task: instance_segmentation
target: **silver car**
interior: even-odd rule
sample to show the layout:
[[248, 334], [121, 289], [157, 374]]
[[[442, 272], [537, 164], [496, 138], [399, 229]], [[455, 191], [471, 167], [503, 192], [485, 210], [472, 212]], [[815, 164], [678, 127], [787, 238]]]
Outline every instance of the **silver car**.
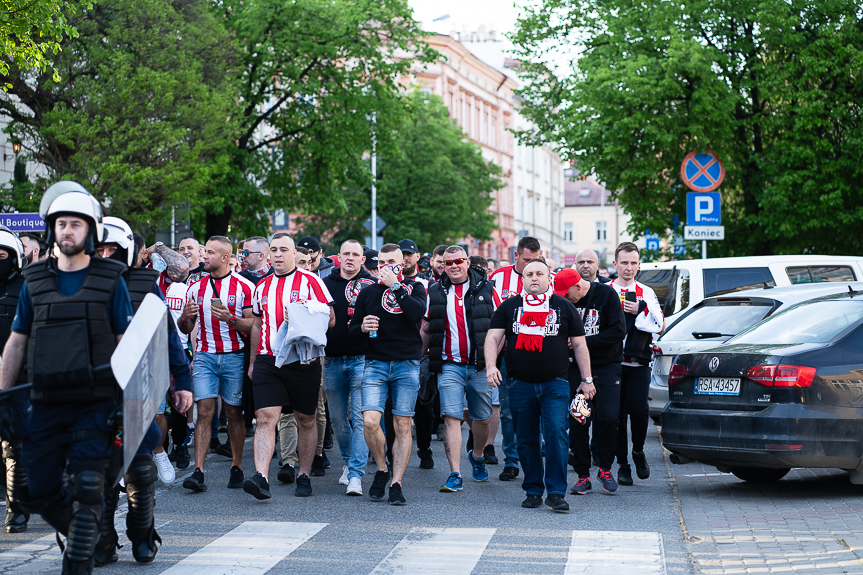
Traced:
[[669, 399], [667, 379], [669, 368], [678, 354], [698, 352], [717, 347], [746, 328], [779, 310], [794, 304], [817, 297], [850, 290], [858, 291], [863, 290], [863, 282], [826, 282], [818, 284], [811, 283], [777, 288], [772, 287], [742, 291], [705, 299], [680, 317], [654, 344], [654, 355], [649, 396], [649, 415], [659, 425], [659, 416]]

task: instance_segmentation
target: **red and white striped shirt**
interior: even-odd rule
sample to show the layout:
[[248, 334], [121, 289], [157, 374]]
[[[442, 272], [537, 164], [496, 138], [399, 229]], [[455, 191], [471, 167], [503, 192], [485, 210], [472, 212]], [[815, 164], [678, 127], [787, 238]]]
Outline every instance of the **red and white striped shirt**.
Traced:
[[[182, 282], [173, 282], [167, 276], [166, 272], [162, 271], [159, 276], [158, 281], [158, 285], [164, 294], [175, 323], [177, 324], [185, 305], [189, 286]], [[181, 343], [185, 346], [189, 336], [180, 331], [178, 326], [177, 330]]]
[[243, 341], [236, 329], [225, 322], [220, 322], [212, 316], [212, 300], [215, 296], [213, 289], [214, 284], [224, 307], [238, 319], [243, 317], [243, 309], [252, 307], [252, 293], [254, 285], [233, 271], [221, 279], [217, 279], [206, 276], [194, 283], [188, 288], [187, 299], [196, 301], [199, 309], [198, 316], [199, 329], [196, 352], [217, 353], [227, 353], [239, 351], [243, 348]]
[[332, 306], [333, 299], [322, 279], [315, 274], [296, 268], [292, 272], [283, 276], [271, 275], [258, 283], [254, 290], [252, 301], [252, 311], [254, 315], [262, 318], [260, 342], [256, 354], [261, 355], [275, 355], [272, 348], [279, 328], [284, 321], [284, 308], [286, 304], [304, 300], [311, 300], [320, 302]]
[[442, 356], [443, 361], [451, 361], [459, 363], [467, 363], [470, 359], [470, 343], [463, 297], [469, 288], [469, 282], [463, 284], [453, 285], [447, 294], [447, 311], [444, 334], [444, 342]]
[[497, 307], [505, 300], [510, 297], [520, 295], [523, 288], [522, 274], [516, 272], [513, 265], [509, 265], [496, 270], [488, 277], [494, 284], [493, 294], [495, 307]]

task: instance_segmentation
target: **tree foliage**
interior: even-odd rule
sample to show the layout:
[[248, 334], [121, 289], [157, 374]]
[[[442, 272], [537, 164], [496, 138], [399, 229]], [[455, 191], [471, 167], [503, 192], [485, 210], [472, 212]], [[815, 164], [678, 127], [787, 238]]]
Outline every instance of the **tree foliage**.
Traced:
[[[60, 0], [4, 0], [0, 6], [0, 42], [2, 42], [2, 58], [0, 58], [0, 74], [8, 74], [11, 65], [21, 68], [34, 68], [40, 73], [51, 73], [54, 80], [58, 82], [60, 78], [56, 69], [52, 69], [48, 54], [58, 54], [63, 36], [72, 37], [77, 35], [76, 29], [67, 19], [67, 14], [74, 14], [80, 4], [90, 8], [90, 2], [68, 2]], [[9, 84], [2, 84], [4, 90], [9, 88]]]
[[78, 15], [67, 12], [68, 23], [77, 27], [78, 36], [61, 41], [62, 50], [50, 58], [51, 65], [61, 73], [59, 82], [51, 73], [36, 73], [30, 68], [13, 65], [2, 79], [11, 85], [8, 96], [0, 102], [0, 113], [12, 122], [6, 130], [23, 141], [27, 155], [47, 168], [51, 180], [72, 178], [83, 184], [98, 198], [110, 206], [111, 212], [137, 224], [162, 225], [170, 206], [205, 192], [215, 177], [226, 171], [235, 125], [230, 119], [237, 92], [231, 70], [238, 64], [228, 34], [213, 15], [206, 0], [114, 0], [98, 2]]
[[268, 228], [264, 210], [277, 208], [317, 213], [346, 207], [344, 193], [369, 186], [371, 176], [363, 155], [371, 150], [372, 114], [376, 119], [377, 148], [383, 153], [393, 148], [396, 127], [404, 114], [400, 82], [408, 74], [415, 61], [430, 62], [437, 56], [423, 41], [425, 35], [414, 21], [406, 0], [293, 0], [221, 0], [215, 5], [242, 54], [238, 65], [240, 97], [234, 116], [241, 128], [231, 155], [231, 171], [211, 189], [212, 194], [198, 206], [206, 212], [206, 234], [225, 233], [229, 222], [246, 233], [261, 232]]
[[[382, 232], [385, 242], [396, 242], [407, 237], [414, 240], [423, 251], [430, 251], [438, 244], [451, 244], [467, 236], [482, 240], [488, 240], [494, 227], [494, 216], [488, 212], [495, 192], [502, 187], [502, 172], [500, 167], [484, 159], [478, 146], [465, 139], [463, 132], [450, 118], [448, 111], [440, 97], [416, 91], [407, 98], [407, 113], [397, 130], [396, 144], [378, 159], [377, 213], [388, 223]], [[370, 215], [370, 189], [364, 189], [347, 196], [345, 207], [327, 214], [303, 218], [301, 225], [304, 233], [323, 238], [328, 249], [336, 250], [341, 241], [350, 238], [362, 239], [369, 234], [361, 225]]]
[[[630, 232], [640, 235], [646, 230], [670, 230], [675, 217], [685, 221], [685, 189], [680, 176], [680, 163], [688, 151], [711, 149], [723, 159], [727, 177], [721, 187], [726, 241], [711, 243], [710, 255], [741, 255], [783, 253], [851, 253], [863, 250], [863, 140], [863, 26], [860, 3], [852, 0], [696, 0], [689, 2], [657, 0], [635, 3], [624, 0], [539, 0], [523, 14], [513, 38], [527, 84], [520, 94], [524, 101], [522, 112], [539, 127], [519, 135], [523, 142], [551, 142], [581, 170], [595, 173], [610, 189], [617, 190], [622, 207], [633, 217]], [[558, 64], [563, 59], [574, 61], [574, 70]]]

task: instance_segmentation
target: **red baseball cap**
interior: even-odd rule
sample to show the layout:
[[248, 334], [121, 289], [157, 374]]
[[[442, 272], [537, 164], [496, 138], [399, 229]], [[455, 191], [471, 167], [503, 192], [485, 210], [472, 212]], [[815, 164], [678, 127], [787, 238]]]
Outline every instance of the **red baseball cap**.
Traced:
[[554, 293], [562, 297], [565, 297], [570, 287], [576, 284], [581, 280], [581, 275], [575, 270], [570, 268], [566, 268], [556, 273], [554, 280]]

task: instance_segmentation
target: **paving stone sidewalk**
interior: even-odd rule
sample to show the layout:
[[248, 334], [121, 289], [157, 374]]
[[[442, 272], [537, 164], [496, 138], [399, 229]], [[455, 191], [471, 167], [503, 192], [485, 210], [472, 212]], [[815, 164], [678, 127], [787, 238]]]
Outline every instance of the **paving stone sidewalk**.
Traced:
[[698, 464], [672, 465], [665, 453], [666, 471], [678, 498], [686, 545], [695, 572], [707, 575], [753, 574], [758, 573], [810, 574], [863, 573], [863, 486], [851, 485], [846, 473], [839, 470], [794, 469], [781, 481], [766, 484], [746, 483], [730, 474], [719, 473], [715, 468]]

